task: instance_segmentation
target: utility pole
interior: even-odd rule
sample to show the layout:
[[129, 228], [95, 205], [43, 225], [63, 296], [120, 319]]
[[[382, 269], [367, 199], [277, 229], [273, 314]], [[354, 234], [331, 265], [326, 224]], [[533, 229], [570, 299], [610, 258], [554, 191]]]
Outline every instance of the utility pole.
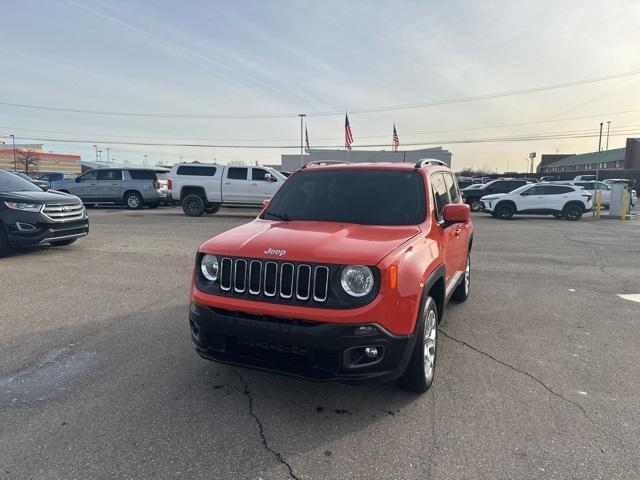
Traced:
[[304, 117], [306, 117], [306, 114], [299, 114], [300, 120], [300, 164], [301, 168], [303, 166], [304, 158], [304, 138], [303, 127]]
[[14, 167], [14, 172], [17, 172], [17, 162], [16, 153], [15, 138], [14, 134], [9, 135], [12, 137], [13, 149]]
[[608, 151], [609, 135], [611, 121], [607, 121], [607, 131], [606, 142], [606, 146], [605, 150]]
[[97, 145], [93, 145], [94, 149], [95, 147], [95, 152], [96, 162], [98, 162], [98, 149]]
[[594, 198], [593, 200], [594, 204], [592, 208], [592, 218], [595, 219], [596, 213], [596, 204], [598, 196], [598, 192], [599, 188], [598, 187], [600, 163], [600, 154], [601, 150], [602, 138], [603, 122], [600, 123], [599, 137], [598, 148], [598, 152], [596, 155], [596, 172], [595, 181]]
[[106, 148], [107, 154], [107, 163], [110, 164], [110, 148]]
[[148, 156], [146, 153], [144, 156], [144, 164], [146, 167], [147, 163]]
[[101, 162], [102, 160], [101, 153], [102, 155], [102, 150], [98, 150], [98, 161]]

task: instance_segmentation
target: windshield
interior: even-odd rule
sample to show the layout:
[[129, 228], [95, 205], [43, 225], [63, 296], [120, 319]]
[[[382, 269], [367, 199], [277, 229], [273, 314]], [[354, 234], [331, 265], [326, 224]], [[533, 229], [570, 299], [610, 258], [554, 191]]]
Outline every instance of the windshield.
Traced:
[[426, 197], [422, 175], [416, 171], [385, 170], [381, 169], [317, 170], [309, 169], [292, 175], [271, 201], [261, 218], [276, 220], [317, 221], [340, 222], [370, 225], [415, 225], [424, 221], [426, 214]]
[[15, 174], [4, 171], [0, 171], [0, 193], [29, 191], [35, 191], [42, 192], [41, 188]]
[[514, 194], [518, 194], [533, 186], [530, 184], [526, 184], [508, 193]]

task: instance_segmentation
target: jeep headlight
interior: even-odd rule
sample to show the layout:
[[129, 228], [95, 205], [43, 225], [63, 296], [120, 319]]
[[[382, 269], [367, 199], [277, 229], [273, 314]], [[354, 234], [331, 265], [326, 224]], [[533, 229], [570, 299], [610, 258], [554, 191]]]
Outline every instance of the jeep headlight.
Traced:
[[4, 203], [8, 208], [18, 210], [32, 212], [38, 212], [42, 209], [42, 204], [37, 203], [33, 203], [13, 202], [5, 201]]
[[374, 278], [372, 270], [369, 267], [361, 265], [352, 265], [344, 268], [341, 274], [341, 285], [344, 291], [351, 296], [356, 297], [363, 297], [372, 291], [374, 284]]
[[205, 254], [201, 260], [201, 271], [204, 277], [209, 281], [214, 282], [218, 279], [219, 271], [219, 265], [217, 257], [213, 255], [209, 254]]

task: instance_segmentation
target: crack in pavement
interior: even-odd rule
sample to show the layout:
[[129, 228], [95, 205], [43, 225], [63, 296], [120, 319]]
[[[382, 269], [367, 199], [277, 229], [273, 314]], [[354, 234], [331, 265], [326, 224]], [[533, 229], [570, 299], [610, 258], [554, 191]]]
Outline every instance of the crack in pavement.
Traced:
[[565, 397], [551, 388], [535, 376], [510, 364], [498, 359], [492, 355], [481, 350], [473, 346], [462, 340], [453, 337], [441, 329], [438, 330], [447, 338], [459, 344], [463, 345], [476, 352], [491, 359], [492, 360], [510, 369], [528, 377], [540, 385], [551, 394], [571, 404], [580, 410], [584, 416], [592, 425], [597, 426], [588, 415], [584, 407], [571, 399]]
[[287, 468], [290, 477], [296, 480], [302, 480], [294, 473], [290, 464], [285, 460], [281, 454], [269, 446], [264, 431], [264, 427], [261, 421], [256, 414], [253, 406], [254, 400], [252, 395], [248, 388], [248, 384], [237, 370], [233, 367], [230, 369], [236, 374], [243, 386], [243, 394], [248, 398], [249, 406], [249, 414], [255, 421], [258, 427], [259, 433], [263, 447], [270, 453], [283, 465]]

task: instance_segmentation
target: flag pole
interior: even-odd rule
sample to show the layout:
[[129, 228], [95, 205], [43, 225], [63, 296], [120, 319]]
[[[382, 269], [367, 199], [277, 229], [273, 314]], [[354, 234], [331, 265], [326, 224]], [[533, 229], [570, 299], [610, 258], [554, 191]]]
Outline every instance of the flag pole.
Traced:
[[304, 117], [306, 117], [306, 114], [302, 114], [297, 115], [300, 117], [300, 166], [301, 168], [304, 164], [304, 148], [303, 127]]

